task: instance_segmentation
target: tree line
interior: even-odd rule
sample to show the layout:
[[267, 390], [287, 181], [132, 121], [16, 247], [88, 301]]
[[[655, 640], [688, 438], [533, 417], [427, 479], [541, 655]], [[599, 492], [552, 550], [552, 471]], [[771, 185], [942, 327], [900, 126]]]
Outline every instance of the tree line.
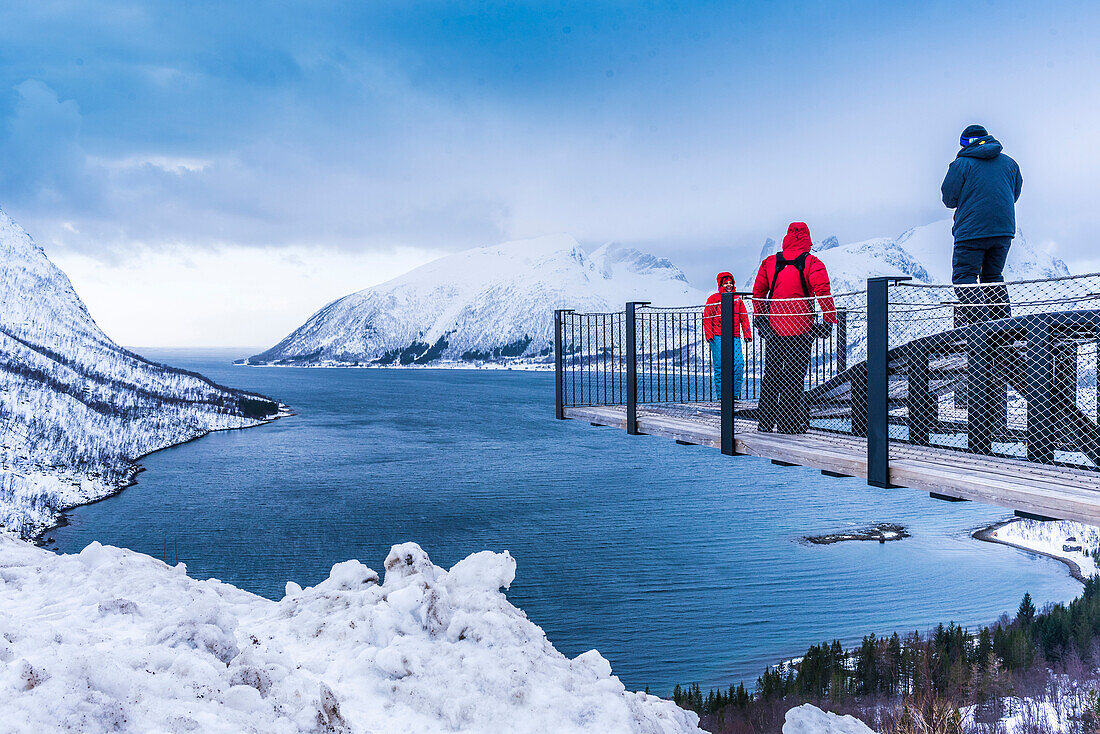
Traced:
[[750, 693], [742, 684], [703, 693], [698, 685], [676, 686], [672, 699], [682, 707], [696, 711], [712, 726], [729, 720], [756, 721], [755, 711], [782, 711], [805, 702], [820, 704], [856, 704], [868, 701], [904, 703], [911, 700], [947, 702], [952, 710], [975, 703], [981, 712], [998, 713], [1001, 698], [1018, 693], [1014, 685], [1024, 675], [1088, 661], [1100, 662], [1100, 577], [1087, 580], [1083, 594], [1068, 604], [1054, 604], [1038, 612], [1029, 593], [1024, 596], [1013, 619], [1006, 616], [974, 633], [954, 623], [940, 625], [930, 632], [886, 636], [866, 635], [858, 646], [846, 650], [838, 639], [811, 646], [801, 659], [764, 670]]

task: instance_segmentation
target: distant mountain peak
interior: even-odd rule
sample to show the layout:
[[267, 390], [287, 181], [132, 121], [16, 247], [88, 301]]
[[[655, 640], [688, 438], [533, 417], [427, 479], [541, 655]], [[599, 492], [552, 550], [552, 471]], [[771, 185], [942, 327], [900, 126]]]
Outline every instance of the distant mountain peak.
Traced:
[[616, 242], [609, 242], [593, 251], [589, 257], [594, 267], [608, 278], [614, 278], [616, 269], [620, 268], [635, 274], [643, 274], [660, 272], [668, 277], [688, 283], [685, 274], [667, 258], [656, 256]]
[[557, 307], [596, 312], [619, 311], [628, 300], [650, 300], [667, 304], [701, 304], [705, 295], [689, 286], [684, 273], [669, 260], [612, 241], [585, 255], [576, 240], [566, 234], [472, 249], [438, 259], [383, 284], [354, 293], [326, 306], [274, 347], [248, 360], [252, 363], [323, 364], [428, 364], [437, 362], [534, 361], [551, 361], [552, 313]]

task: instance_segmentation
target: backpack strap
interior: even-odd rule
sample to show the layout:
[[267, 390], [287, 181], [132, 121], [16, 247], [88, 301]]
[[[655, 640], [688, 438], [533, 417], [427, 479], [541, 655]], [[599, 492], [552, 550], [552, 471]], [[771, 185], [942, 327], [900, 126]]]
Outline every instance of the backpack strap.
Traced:
[[795, 258], [791, 260], [786, 259], [781, 252], [775, 254], [775, 268], [767, 296], [768, 300], [773, 300], [779, 274], [788, 265], [794, 265], [798, 270], [803, 290], [804, 296], [810, 296], [812, 292], [806, 279], [805, 272], [805, 265], [809, 252], [804, 252]]

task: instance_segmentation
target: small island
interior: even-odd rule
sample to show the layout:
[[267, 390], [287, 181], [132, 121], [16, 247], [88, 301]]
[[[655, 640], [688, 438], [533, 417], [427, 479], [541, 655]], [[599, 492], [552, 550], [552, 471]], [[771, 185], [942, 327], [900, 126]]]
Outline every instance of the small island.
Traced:
[[817, 545], [826, 545], [848, 541], [876, 541], [883, 543], [890, 541], [898, 541], [911, 536], [904, 526], [891, 523], [881, 523], [856, 530], [815, 536], [803, 536], [802, 541]]

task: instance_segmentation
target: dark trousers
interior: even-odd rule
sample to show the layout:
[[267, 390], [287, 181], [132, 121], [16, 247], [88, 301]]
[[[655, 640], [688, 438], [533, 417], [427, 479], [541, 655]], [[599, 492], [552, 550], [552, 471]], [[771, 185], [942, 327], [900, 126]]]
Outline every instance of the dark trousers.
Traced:
[[954, 318], [956, 328], [993, 319], [1008, 318], [1011, 314], [1007, 287], [1003, 285], [1003, 271], [1011, 243], [1012, 237], [995, 237], [955, 242], [952, 261], [952, 283], [956, 286], [982, 283], [982, 287], [976, 288], [969, 287], [955, 288], [960, 303], [956, 308]]
[[810, 359], [812, 340], [810, 334], [788, 336], [769, 334], [765, 340], [765, 364], [758, 411], [760, 428], [764, 430], [776, 429], [784, 433], [804, 433], [809, 426], [804, 389], [804, 383]]

